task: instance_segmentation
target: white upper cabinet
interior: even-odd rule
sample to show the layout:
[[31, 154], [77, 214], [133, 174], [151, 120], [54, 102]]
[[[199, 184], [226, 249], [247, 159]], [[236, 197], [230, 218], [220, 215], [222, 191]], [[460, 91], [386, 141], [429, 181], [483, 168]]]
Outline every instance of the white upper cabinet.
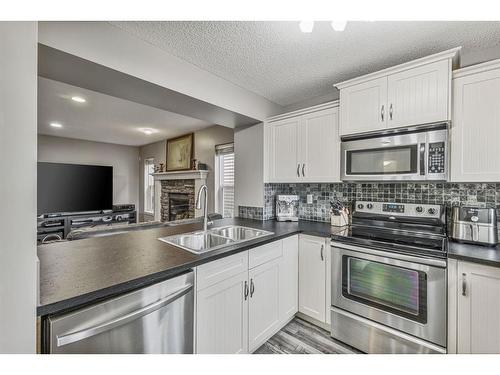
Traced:
[[274, 181], [286, 181], [290, 182], [297, 181], [300, 176], [300, 164], [298, 160], [299, 156], [298, 149], [299, 128], [300, 118], [291, 118], [275, 122], [270, 129], [271, 144], [270, 145], [270, 154], [271, 163], [269, 169]]
[[451, 74], [453, 58], [457, 55], [459, 48], [450, 50], [350, 80], [335, 85], [340, 91], [340, 135], [346, 135], [362, 133], [380, 130], [387, 128], [395, 128], [449, 120], [451, 116]]
[[265, 124], [265, 159], [267, 175], [264, 182], [336, 182], [340, 181], [339, 167], [340, 163], [340, 142], [338, 132], [338, 108], [337, 103], [329, 103], [269, 119]]
[[338, 107], [315, 112], [302, 116], [302, 122], [300, 128], [300, 134], [299, 151], [301, 163], [301, 181], [313, 182], [334, 181], [338, 180], [340, 162], [339, 161], [339, 152], [338, 113]]
[[454, 71], [453, 88], [453, 113], [451, 133], [451, 180], [458, 182], [493, 182], [500, 181], [500, 153], [498, 147], [500, 140], [500, 59], [490, 62]]
[[387, 110], [386, 106], [387, 96], [387, 76], [381, 78], [372, 80], [347, 87], [340, 91], [340, 135], [366, 132], [386, 128]]
[[451, 65], [449, 59], [436, 62], [390, 75], [388, 79], [387, 127], [391, 128], [397, 127], [430, 123], [449, 119], [449, 100]]
[[459, 354], [473, 354], [500, 353], [500, 269], [493, 267], [459, 261], [458, 266], [457, 284], [459, 288], [458, 293], [457, 338], [457, 350]]

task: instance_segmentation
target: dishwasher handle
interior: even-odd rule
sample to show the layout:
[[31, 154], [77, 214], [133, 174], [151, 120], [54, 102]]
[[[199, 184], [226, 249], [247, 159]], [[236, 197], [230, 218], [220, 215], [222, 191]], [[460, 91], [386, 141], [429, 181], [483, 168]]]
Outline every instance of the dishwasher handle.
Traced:
[[188, 293], [193, 288], [193, 284], [188, 284], [164, 298], [156, 302], [150, 304], [140, 309], [127, 314], [104, 323], [88, 328], [74, 332], [59, 336], [57, 336], [57, 346], [59, 347], [73, 343], [96, 335], [128, 323], [155, 311], [169, 304]]

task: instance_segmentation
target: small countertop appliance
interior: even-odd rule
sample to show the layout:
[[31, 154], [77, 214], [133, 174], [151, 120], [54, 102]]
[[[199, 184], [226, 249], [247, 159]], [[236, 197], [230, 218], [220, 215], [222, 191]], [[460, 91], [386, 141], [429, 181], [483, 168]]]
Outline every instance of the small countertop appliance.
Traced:
[[299, 201], [299, 195], [276, 195], [276, 217], [277, 221], [298, 221]]
[[496, 210], [492, 208], [462, 207], [457, 206], [452, 208], [451, 219], [451, 238], [459, 242], [482, 244], [483, 245], [493, 246], [497, 244], [498, 240], [497, 227], [497, 217]]

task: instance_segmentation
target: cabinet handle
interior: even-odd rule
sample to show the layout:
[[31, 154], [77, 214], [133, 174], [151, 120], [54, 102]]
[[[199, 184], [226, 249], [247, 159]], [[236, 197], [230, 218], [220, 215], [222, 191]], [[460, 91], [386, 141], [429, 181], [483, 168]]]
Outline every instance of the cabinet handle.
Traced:
[[305, 167], [305, 163], [303, 163], [302, 168], [302, 176], [305, 177], [305, 172], [304, 171]]
[[391, 120], [393, 119], [393, 105], [391, 102], [389, 112], [390, 121]]
[[381, 120], [383, 123], [384, 119], [384, 113], [385, 115], [384, 105], [382, 105], [381, 108]]
[[321, 260], [324, 261], [324, 246], [322, 243], [320, 252]]
[[300, 162], [297, 166], [297, 177], [300, 177]]
[[246, 281], [245, 280], [244, 289], [244, 299], [247, 300], [249, 292], [248, 286], [248, 282]]
[[254, 293], [255, 289], [253, 281], [253, 279], [251, 279], [250, 282], [250, 297], [252, 297]]
[[466, 296], [467, 289], [466, 274], [464, 273], [462, 273], [462, 296]]

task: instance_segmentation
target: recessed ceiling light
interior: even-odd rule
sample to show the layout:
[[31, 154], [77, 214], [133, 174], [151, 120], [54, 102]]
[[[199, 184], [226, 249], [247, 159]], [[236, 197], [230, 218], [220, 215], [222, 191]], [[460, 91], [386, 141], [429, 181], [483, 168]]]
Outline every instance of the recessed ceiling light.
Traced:
[[81, 103], [85, 103], [86, 101], [87, 100], [83, 98], [78, 96], [73, 96], [71, 99], [76, 102]]
[[313, 31], [314, 25], [314, 21], [301, 21], [299, 24], [299, 26], [300, 30], [304, 33], [310, 33]]
[[62, 125], [59, 123], [53, 122], [49, 124], [51, 125], [49, 126], [56, 128], [62, 128]]
[[331, 25], [333, 29], [333, 30], [338, 31], [344, 31], [345, 27], [346, 27], [347, 21], [333, 21], [332, 20]]
[[157, 130], [156, 129], [148, 128], [140, 128], [139, 131], [140, 131], [146, 135], [150, 135], [157, 132]]

